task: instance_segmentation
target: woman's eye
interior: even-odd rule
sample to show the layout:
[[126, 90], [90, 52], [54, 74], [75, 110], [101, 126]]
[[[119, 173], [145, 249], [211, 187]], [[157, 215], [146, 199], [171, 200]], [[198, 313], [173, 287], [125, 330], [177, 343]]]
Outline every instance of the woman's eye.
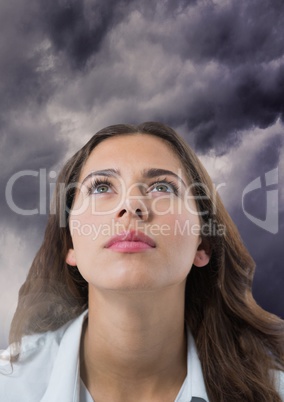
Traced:
[[173, 188], [170, 184], [164, 183], [156, 183], [151, 189], [151, 191], [156, 192], [167, 192], [174, 193], [174, 189]]
[[108, 193], [112, 192], [112, 188], [110, 184], [109, 183], [99, 182], [98, 181], [93, 183], [92, 183], [88, 191], [90, 195], [91, 194], [101, 194]]
[[111, 190], [109, 185], [103, 184], [101, 184], [94, 187], [93, 192], [96, 193], [106, 193], [111, 191], [109, 190]]

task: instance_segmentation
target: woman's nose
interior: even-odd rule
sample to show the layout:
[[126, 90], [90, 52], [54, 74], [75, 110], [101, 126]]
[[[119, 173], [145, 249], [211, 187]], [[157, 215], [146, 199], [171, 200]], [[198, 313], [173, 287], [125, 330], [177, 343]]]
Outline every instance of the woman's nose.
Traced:
[[146, 221], [149, 219], [150, 212], [149, 205], [149, 200], [147, 200], [147, 196], [139, 195], [135, 195], [133, 194], [127, 197], [126, 197], [121, 207], [117, 213], [117, 218], [128, 217], [136, 218]]

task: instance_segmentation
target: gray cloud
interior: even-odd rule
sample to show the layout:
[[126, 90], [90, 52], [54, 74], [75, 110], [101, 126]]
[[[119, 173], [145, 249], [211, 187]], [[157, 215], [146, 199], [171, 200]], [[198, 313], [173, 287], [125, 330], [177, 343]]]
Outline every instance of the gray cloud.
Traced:
[[192, 17], [189, 25], [185, 19], [182, 28], [183, 34], [178, 46], [182, 53], [184, 58], [193, 58], [198, 61], [206, 59], [206, 61], [217, 60], [225, 64], [231, 64], [233, 67], [249, 63], [265, 63], [282, 57], [283, 53], [283, 43], [282, 39], [283, 31], [283, 26], [282, 21], [284, 10], [283, 2], [276, 0], [253, 0], [249, 2], [232, 0], [234, 1], [219, 1], [215, 2], [211, 1], [201, 1], [197, 2], [197, 6], [193, 8], [189, 8], [189, 13]]
[[[49, 100], [54, 91], [54, 86], [49, 69], [42, 68], [46, 54], [44, 47], [42, 46], [43, 36], [34, 23], [38, 18], [36, 3], [19, 1], [14, 1], [1, 5], [0, 21], [4, 34], [4, 38], [1, 42], [0, 72], [1, 76], [0, 97], [0, 121], [1, 139], [0, 182], [1, 188], [5, 189], [7, 183], [13, 174], [26, 170], [38, 171], [42, 168], [49, 169], [60, 160], [64, 152], [64, 140], [57, 136], [59, 127], [55, 127], [49, 118], [46, 109]], [[2, 213], [1, 223], [2, 227], [8, 224], [15, 227], [19, 230], [26, 230], [30, 225], [39, 227], [46, 218], [33, 219], [13, 213], [7, 204], [4, 191], [1, 191], [0, 200], [0, 205]], [[28, 175], [25, 179], [18, 180], [15, 185], [15, 203], [24, 208], [38, 200], [39, 186], [35, 179]]]
[[67, 57], [67, 61], [73, 69], [84, 69], [89, 59], [98, 52], [104, 39], [109, 31], [123, 18], [124, 14], [128, 14], [131, 8], [131, 1], [127, 0], [121, 0], [117, 1], [111, 0], [105, 1], [101, 0], [91, 1], [93, 0], [81, 1], [67, 0], [63, 1], [57, 0], [51, 4], [41, 0], [41, 9], [42, 27], [44, 31], [49, 38], [56, 52], [63, 54]]
[[[132, 98], [136, 106], [132, 112], [139, 117], [143, 111], [141, 100], [145, 98], [147, 114], [153, 119], [161, 120], [175, 126], [185, 126], [195, 138], [195, 147], [206, 152], [211, 149], [221, 153], [238, 141], [242, 131], [256, 127], [269, 127], [279, 118], [283, 119], [284, 100], [282, 95], [284, 90], [283, 43], [284, 28], [282, 22], [284, 15], [284, 6], [278, 0], [251, 2], [233, 1], [216, 1], [170, 2], [159, 2], [154, 5], [146, 1], [141, 3], [121, 1], [115, 2], [88, 1], [82, 2], [58, 1], [51, 5], [44, 3], [41, 10], [42, 26], [57, 57], [58, 73], [79, 81], [83, 87], [79, 88], [80, 98], [77, 104], [90, 107], [114, 97], [123, 100]], [[161, 103], [153, 106], [151, 101], [158, 91], [163, 97]], [[155, 73], [156, 77], [151, 88], [147, 82]], [[82, 70], [84, 75], [78, 76], [74, 70]], [[120, 118], [129, 118], [126, 112]], [[171, 66], [167, 73], [167, 63]]]
[[[284, 151], [284, 145], [283, 133], [276, 128], [268, 133], [266, 137], [260, 132], [255, 137], [255, 143], [252, 142], [254, 138], [251, 134], [240, 150], [231, 154], [233, 166], [232, 172], [227, 176], [229, 180], [226, 184], [224, 201], [243, 238], [245, 244], [256, 262], [256, 271], [254, 285], [254, 294], [258, 302], [267, 309], [284, 318], [282, 289], [284, 285], [284, 278], [281, 262], [284, 256], [282, 244], [284, 231], [284, 214], [283, 195], [281, 191], [283, 187], [283, 178], [281, 174], [281, 167]], [[244, 210], [253, 217], [265, 221], [269, 209], [274, 207], [267, 202], [267, 193], [270, 190], [278, 191], [279, 203], [279, 210], [272, 210], [278, 215], [279, 229], [276, 235], [258, 226], [245, 215]], [[265, 174], [275, 168], [279, 169], [279, 184], [267, 187], [265, 181]], [[260, 177], [262, 187], [251, 192], [244, 197], [244, 209], [242, 203], [243, 192], [247, 184]], [[258, 137], [262, 139], [258, 144]]]
[[[185, 63], [189, 60], [194, 63], [194, 68], [202, 70], [204, 65], [215, 65], [215, 74], [209, 73], [201, 78], [205, 82], [193, 91], [194, 83], [189, 77], [184, 83], [184, 97], [181, 101], [186, 104], [181, 114], [173, 112], [173, 122], [177, 125], [186, 124], [187, 128], [195, 134], [197, 148], [201, 150], [218, 149], [221, 142], [226, 142], [226, 147], [233, 145], [238, 136], [237, 132], [255, 127], [270, 127], [279, 117], [283, 120], [284, 103], [283, 96], [284, 84], [283, 45], [284, 26], [282, 22], [284, 15], [284, 2], [260, 0], [262, 1], [226, 1], [222, 2], [200, 1], [193, 6], [189, 5], [176, 14], [174, 19], [170, 16], [155, 29], [149, 29], [148, 38], [152, 41], [161, 45], [169, 56], [178, 55]], [[175, 104], [177, 109], [181, 104]]]

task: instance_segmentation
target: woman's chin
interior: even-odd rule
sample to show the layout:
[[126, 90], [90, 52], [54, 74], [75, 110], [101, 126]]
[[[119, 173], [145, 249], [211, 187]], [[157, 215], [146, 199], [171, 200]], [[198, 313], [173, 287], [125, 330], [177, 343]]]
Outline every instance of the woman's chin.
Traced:
[[125, 268], [116, 271], [113, 275], [93, 279], [88, 283], [92, 284], [95, 288], [101, 289], [100, 290], [124, 292], [132, 292], [156, 290], [164, 285], [161, 282], [161, 276], [160, 278], [146, 271], [134, 269], [130, 270]]

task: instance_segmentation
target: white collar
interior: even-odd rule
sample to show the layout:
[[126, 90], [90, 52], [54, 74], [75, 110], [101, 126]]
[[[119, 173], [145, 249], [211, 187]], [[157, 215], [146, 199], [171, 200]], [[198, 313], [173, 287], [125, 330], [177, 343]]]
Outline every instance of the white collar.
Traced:
[[189, 327], [187, 325], [187, 376], [184, 383], [184, 391], [182, 388], [181, 399], [176, 399], [177, 402], [189, 402], [193, 397], [200, 398], [204, 400], [204, 402], [209, 402], [208, 396], [205, 387], [203, 375], [200, 361], [198, 356], [196, 347], [194, 339], [192, 335]]
[[62, 338], [54, 364], [47, 388], [40, 402], [79, 402], [79, 393], [80, 379], [79, 360], [80, 344], [83, 321], [88, 313], [88, 311], [84, 311], [81, 315], [74, 320], [66, 330]]

